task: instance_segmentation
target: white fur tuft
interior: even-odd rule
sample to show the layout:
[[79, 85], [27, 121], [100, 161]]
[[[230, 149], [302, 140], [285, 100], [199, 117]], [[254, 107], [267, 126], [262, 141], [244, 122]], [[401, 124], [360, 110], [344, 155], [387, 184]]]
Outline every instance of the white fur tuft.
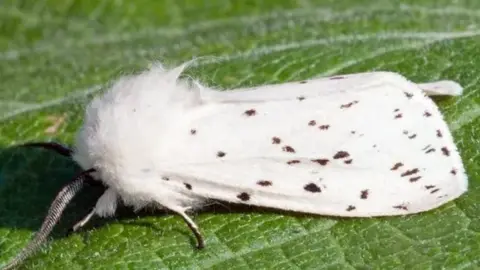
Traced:
[[[119, 79], [105, 94], [94, 99], [87, 108], [83, 125], [78, 134], [73, 158], [85, 169], [94, 168], [98, 171], [97, 176], [107, 185], [122, 196], [133, 206], [154, 200], [149, 194], [153, 192], [164, 195], [165, 201], [175, 201], [180, 200], [176, 190], [172, 188], [158, 188], [158, 181], [160, 177], [158, 169], [164, 162], [168, 163], [168, 156], [163, 154], [169, 147], [171, 134], [177, 126], [184, 122], [184, 114], [200, 104], [199, 95], [194, 89], [190, 89], [178, 78], [188, 64], [184, 64], [169, 71], [164, 69], [162, 65], [154, 65], [148, 70], [140, 74]], [[113, 194], [107, 198], [114, 198]]]

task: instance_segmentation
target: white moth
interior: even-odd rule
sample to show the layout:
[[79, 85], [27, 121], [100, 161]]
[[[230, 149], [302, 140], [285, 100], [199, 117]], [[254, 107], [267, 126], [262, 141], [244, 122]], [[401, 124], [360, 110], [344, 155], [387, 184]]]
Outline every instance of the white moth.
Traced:
[[86, 109], [85, 120], [78, 134], [75, 147], [72, 151], [54, 143], [31, 143], [26, 145], [53, 149], [72, 158], [85, 170], [61, 191], [52, 205], [44, 224], [31, 243], [6, 268], [14, 268], [36, 250], [50, 232], [67, 204], [87, 179], [92, 178], [103, 182], [107, 187], [93, 211], [73, 227], [75, 231], [96, 215], [104, 217], [114, 215], [118, 199], [137, 209], [152, 203], [181, 215], [194, 233], [200, 248], [205, 244], [197, 226], [185, 212], [200, 207], [210, 199], [330, 216], [363, 217], [404, 215], [431, 210], [457, 198], [467, 190], [468, 182], [461, 159], [449, 130], [438, 108], [427, 95], [460, 95], [463, 89], [456, 83], [448, 80], [416, 85], [396, 73], [380, 72], [356, 74], [228, 91], [218, 91], [204, 87], [197, 83], [189, 84], [178, 79], [186, 65], [170, 70], [157, 65], [140, 74], [120, 79], [107, 92], [93, 100]]

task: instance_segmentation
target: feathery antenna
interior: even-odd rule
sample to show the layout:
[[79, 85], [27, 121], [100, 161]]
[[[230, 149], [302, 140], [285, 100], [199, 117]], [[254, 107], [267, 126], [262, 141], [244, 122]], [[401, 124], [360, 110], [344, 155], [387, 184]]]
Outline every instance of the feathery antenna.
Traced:
[[57, 224], [65, 208], [73, 198], [82, 188], [86, 179], [90, 177], [90, 173], [95, 171], [93, 168], [80, 173], [68, 184], [62, 188], [51, 205], [47, 215], [40, 229], [26, 247], [9, 263], [2, 268], [4, 270], [8, 270], [13, 269], [23, 263], [25, 259], [34, 254], [45, 241], [55, 225]]
[[27, 147], [37, 147], [55, 151], [59, 154], [67, 157], [71, 157], [73, 151], [69, 148], [58, 143], [52, 142], [33, 142], [29, 143], [26, 143], [20, 146]]

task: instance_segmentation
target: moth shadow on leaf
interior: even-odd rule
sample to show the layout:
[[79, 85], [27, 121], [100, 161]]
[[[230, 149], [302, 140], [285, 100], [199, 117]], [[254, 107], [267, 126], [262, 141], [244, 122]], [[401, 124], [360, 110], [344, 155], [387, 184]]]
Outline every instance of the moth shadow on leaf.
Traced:
[[[81, 170], [73, 161], [54, 152], [38, 148], [18, 147], [14, 146], [0, 150], [0, 228], [9, 230], [27, 230], [35, 232], [40, 228], [50, 206], [57, 194], [65, 184], [69, 183]], [[73, 225], [84, 217], [95, 205], [98, 199], [106, 189], [101, 183], [93, 185], [90, 183], [85, 186], [65, 209], [59, 223], [55, 227], [49, 238], [54, 240], [68, 236]], [[123, 206], [119, 201], [119, 206], [114, 217], [108, 218], [95, 217], [77, 233], [81, 234], [106, 225], [113, 221], [130, 226], [144, 226], [154, 230], [163, 230], [159, 227], [142, 221], [131, 221], [136, 218], [167, 215], [174, 215], [173, 213], [150, 207], [134, 212], [131, 208]], [[299, 217], [307, 217], [312, 215], [268, 208], [214, 201], [210, 201], [207, 205], [193, 212], [194, 218], [205, 213], [222, 214], [263, 213], [276, 213]], [[0, 239], [0, 253], [10, 246], [7, 232], [5, 237]], [[182, 227], [177, 231], [183, 234], [189, 234], [188, 229]], [[192, 237], [192, 246], [195, 241]]]
[[[28, 230], [35, 232], [40, 228], [51, 204], [57, 194], [65, 184], [71, 181], [72, 177], [82, 170], [71, 160], [50, 151], [35, 148], [17, 147], [13, 146], [8, 148], [0, 149], [0, 228], [8, 230]], [[87, 185], [79, 195], [75, 197], [65, 210], [59, 223], [54, 229], [50, 237], [55, 238], [65, 237], [67, 231], [93, 207], [105, 188], [100, 185]], [[0, 253], [9, 245], [8, 236], [12, 234], [5, 233], [4, 239], [0, 238], [3, 247], [0, 247]]]

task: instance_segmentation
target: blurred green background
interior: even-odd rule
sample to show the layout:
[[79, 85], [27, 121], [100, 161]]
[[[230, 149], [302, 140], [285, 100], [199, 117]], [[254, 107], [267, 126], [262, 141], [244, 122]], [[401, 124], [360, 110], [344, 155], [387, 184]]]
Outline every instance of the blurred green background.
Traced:
[[61, 186], [79, 170], [72, 162], [49, 152], [11, 147], [21, 142], [35, 140], [54, 140], [71, 144], [82, 119], [85, 103], [114, 78], [140, 70], [155, 60], [173, 66], [198, 56], [215, 56], [201, 59], [188, 73], [208, 85], [223, 89], [289, 81], [336, 74], [381, 70], [397, 71], [415, 81], [454, 79], [465, 87], [465, 94], [457, 98], [436, 99], [454, 134], [470, 177], [470, 190], [464, 197], [431, 212], [404, 217], [369, 219], [343, 219], [274, 213], [259, 209], [233, 209], [229, 206], [222, 206], [198, 214], [195, 218], [206, 236], [207, 248], [201, 252], [194, 249], [192, 236], [180, 217], [147, 211], [138, 217], [127, 210], [110, 220], [97, 220], [80, 232], [66, 237], [66, 230], [87, 212], [101, 192], [99, 188], [87, 188], [71, 206], [46, 248], [26, 262], [26, 269], [378, 269], [480, 269], [480, 188], [479, 171], [480, 88], [478, 84], [480, 67], [480, 1], [452, 0], [377, 1], [357, 0], [238, 1], [232, 0], [164, 0], [112, 0], [90, 1], [70, 0], [0, 1], [0, 265], [9, 260], [24, 246], [39, 227], [51, 201]]

